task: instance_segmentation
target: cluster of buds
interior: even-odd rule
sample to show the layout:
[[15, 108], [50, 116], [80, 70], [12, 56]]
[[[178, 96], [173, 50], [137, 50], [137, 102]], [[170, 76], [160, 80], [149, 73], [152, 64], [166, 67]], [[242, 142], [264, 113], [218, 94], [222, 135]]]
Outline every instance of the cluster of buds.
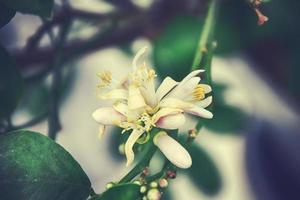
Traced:
[[141, 185], [140, 189], [140, 193], [144, 195], [142, 199], [145, 200], [160, 200], [162, 195], [162, 190], [168, 187], [168, 181], [166, 178], [162, 178], [156, 181], [153, 181], [148, 184], [144, 185]]
[[266, 22], [268, 21], [268, 17], [263, 14], [260, 10], [259, 8], [262, 3], [262, 0], [250, 0], [250, 4], [251, 4], [258, 18], [258, 25], [262, 25]]

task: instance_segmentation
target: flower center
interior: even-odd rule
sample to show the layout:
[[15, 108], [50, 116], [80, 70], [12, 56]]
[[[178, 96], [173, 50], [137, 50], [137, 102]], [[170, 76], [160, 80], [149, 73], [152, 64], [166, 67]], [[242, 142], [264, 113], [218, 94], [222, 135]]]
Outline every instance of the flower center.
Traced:
[[193, 93], [193, 97], [194, 99], [199, 101], [204, 99], [205, 97], [205, 91], [204, 87], [199, 84], [194, 88], [192, 95]]

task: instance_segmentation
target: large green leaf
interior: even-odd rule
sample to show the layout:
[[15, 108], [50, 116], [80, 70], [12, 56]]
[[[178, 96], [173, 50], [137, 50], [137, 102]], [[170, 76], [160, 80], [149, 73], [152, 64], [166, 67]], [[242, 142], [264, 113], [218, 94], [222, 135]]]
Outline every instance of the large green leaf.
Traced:
[[113, 187], [109, 189], [100, 195], [97, 196], [92, 198], [91, 200], [137, 200], [141, 199], [140, 188], [140, 186], [136, 184], [131, 183], [127, 183], [125, 184], [121, 184]]
[[1, 2], [0, 3], [0, 28], [1, 28], [7, 24], [15, 15], [16, 11], [10, 8], [9, 8]]
[[154, 62], [155, 66], [160, 77], [163, 78], [167, 76], [170, 76], [176, 80], [180, 80], [188, 74], [193, 61], [198, 42], [199, 35], [201, 31], [201, 24], [198, 19], [188, 16], [181, 16], [177, 17], [172, 21], [169, 24], [162, 33], [157, 39], [154, 44], [154, 50], [153, 54]]
[[83, 200], [88, 197], [91, 188], [91, 184], [87, 176], [80, 166], [68, 152], [49, 138], [38, 133], [23, 130], [12, 132], [0, 136], [0, 200], [7, 200], [18, 199], [51, 200], [55, 199], [64, 200]]
[[0, 45], [0, 119], [6, 117], [8, 117], [13, 111], [17, 105], [22, 94], [23, 85], [23, 81], [14, 61], [7, 51], [2, 47]]
[[205, 150], [198, 146], [194, 145], [187, 147], [189, 152], [192, 156], [193, 162], [192, 166], [187, 171], [188, 174], [191, 179], [200, 190], [206, 194], [210, 195], [214, 195], [215, 194], [221, 189], [222, 183], [221, 177], [219, 172], [216, 166], [209, 156]]
[[0, 0], [2, 2], [9, 7], [13, 9], [22, 13], [29, 14], [40, 15], [38, 16], [50, 18], [52, 14], [52, 10], [54, 5], [54, 0]]

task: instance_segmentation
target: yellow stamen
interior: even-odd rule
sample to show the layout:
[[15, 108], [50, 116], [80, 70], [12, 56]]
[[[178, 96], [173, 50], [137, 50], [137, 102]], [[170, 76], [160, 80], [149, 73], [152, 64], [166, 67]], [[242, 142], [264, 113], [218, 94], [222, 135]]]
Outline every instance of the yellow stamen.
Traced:
[[205, 90], [203, 86], [200, 85], [202, 84], [198, 84], [194, 89], [193, 91], [193, 95], [194, 99], [199, 101], [204, 99], [205, 97]]
[[105, 71], [97, 73], [97, 75], [100, 79], [101, 81], [98, 85], [98, 87], [102, 88], [103, 87], [109, 86], [112, 80], [112, 75], [110, 71]]

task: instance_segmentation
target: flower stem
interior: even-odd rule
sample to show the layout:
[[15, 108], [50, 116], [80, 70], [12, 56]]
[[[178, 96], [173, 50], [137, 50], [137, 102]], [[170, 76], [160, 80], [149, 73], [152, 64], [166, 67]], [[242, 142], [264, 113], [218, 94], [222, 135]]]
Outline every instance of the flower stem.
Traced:
[[203, 63], [203, 59], [205, 55], [208, 51], [209, 45], [210, 44], [212, 43], [215, 24], [216, 22], [216, 14], [218, 9], [217, 9], [219, 1], [220, 0], [211, 0], [209, 6], [208, 12], [206, 17], [204, 25], [203, 30], [200, 36], [198, 46], [195, 55], [194, 60], [192, 66], [192, 70], [194, 70], [199, 69], [201, 64]]
[[129, 182], [143, 171], [149, 164], [153, 156], [157, 149], [158, 148], [154, 145], [153, 140], [154, 136], [160, 131], [156, 129], [155, 129], [151, 131], [151, 137], [148, 142], [148, 143], [144, 144], [147, 145], [145, 151], [144, 156], [143, 154], [142, 158], [134, 168], [119, 181], [119, 184]]

